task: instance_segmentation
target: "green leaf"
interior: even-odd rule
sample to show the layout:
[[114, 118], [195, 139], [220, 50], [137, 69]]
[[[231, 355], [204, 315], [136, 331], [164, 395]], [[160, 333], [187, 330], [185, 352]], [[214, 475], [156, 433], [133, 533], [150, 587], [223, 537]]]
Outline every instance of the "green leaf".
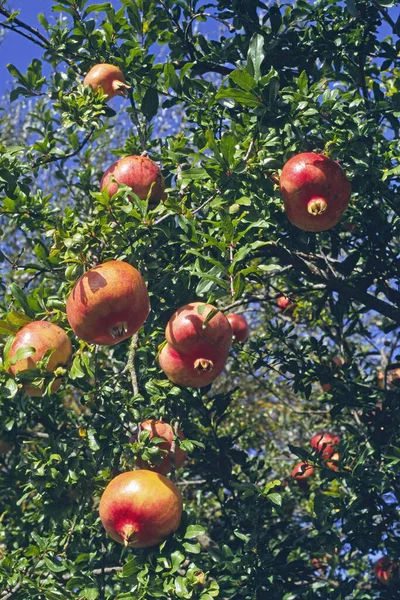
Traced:
[[35, 313], [29, 305], [28, 300], [23, 290], [16, 284], [13, 282], [10, 286], [10, 291], [12, 295], [17, 302], [28, 316], [35, 319]]
[[282, 505], [282, 497], [280, 494], [276, 493], [271, 493], [266, 496], [268, 500], [277, 505], [280, 506]]
[[261, 76], [261, 64], [263, 61], [265, 56], [264, 51], [264, 37], [259, 34], [255, 34], [252, 38], [250, 42], [249, 47], [247, 58], [247, 71], [254, 77], [255, 81], [259, 80]]
[[247, 71], [243, 70], [234, 70], [229, 76], [230, 80], [231, 80], [238, 86], [243, 90], [252, 92], [256, 86], [256, 81]]
[[234, 88], [224, 88], [219, 91], [216, 95], [216, 99], [231, 98], [237, 102], [246, 106], [253, 107], [263, 107], [264, 105], [260, 98], [253, 93], [248, 92]]
[[235, 148], [237, 141], [235, 135], [231, 133], [223, 133], [221, 140], [221, 152], [228, 166], [229, 167], [233, 166], [235, 150]]
[[151, 87], [149, 87], [144, 95], [141, 107], [141, 110], [145, 116], [149, 121], [156, 115], [159, 107], [159, 98], [157, 90]]
[[36, 350], [34, 347], [30, 346], [22, 348], [19, 348], [12, 358], [7, 361], [10, 366], [11, 366], [17, 363], [17, 362], [35, 354]]
[[203, 535], [205, 534], [205, 530], [202, 526], [198, 525], [191, 525], [187, 527], [184, 537], [189, 539], [199, 537], [197, 536]]
[[85, 10], [83, 14], [83, 18], [84, 18], [88, 15], [93, 12], [106, 11], [112, 9], [112, 4], [109, 2], [102, 2], [104, 3], [93, 4], [88, 6]]
[[297, 83], [299, 90], [302, 95], [307, 95], [308, 93], [308, 79], [306, 71], [303, 70], [298, 79]]

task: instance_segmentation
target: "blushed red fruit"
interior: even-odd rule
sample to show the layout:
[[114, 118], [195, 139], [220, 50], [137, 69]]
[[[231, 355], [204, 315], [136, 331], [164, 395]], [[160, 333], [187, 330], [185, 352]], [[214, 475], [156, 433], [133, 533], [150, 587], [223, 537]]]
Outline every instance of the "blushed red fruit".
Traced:
[[305, 152], [294, 156], [284, 165], [280, 179], [280, 189], [283, 197], [286, 214], [291, 223], [303, 230], [316, 232], [330, 229], [338, 223], [349, 203], [351, 191], [351, 186], [343, 170], [337, 162], [333, 161], [325, 155], [312, 152]]
[[242, 315], [234, 314], [228, 314], [227, 318], [232, 328], [233, 337], [235, 342], [239, 342], [242, 343], [246, 341], [249, 335], [249, 329], [247, 321]]
[[312, 448], [316, 449], [320, 455], [322, 459], [331, 458], [336, 451], [336, 446], [340, 444], [340, 437], [332, 433], [326, 432], [319, 432], [313, 436], [311, 440], [311, 444]]
[[109, 261], [93, 268], [88, 271], [77, 281], [68, 298], [66, 308], [68, 320], [75, 334], [86, 342], [95, 344], [114, 345], [131, 336], [139, 330], [148, 316], [150, 309], [149, 297], [145, 283], [139, 272], [131, 265], [123, 261]]
[[158, 357], [159, 365], [171, 382], [186, 387], [201, 388], [210, 384], [220, 375], [224, 368], [228, 354], [220, 354], [217, 350], [207, 347], [197, 348], [195, 352], [183, 353], [177, 352], [168, 342], [162, 349]]
[[306, 480], [311, 477], [315, 474], [315, 470], [313, 466], [308, 463], [304, 462], [299, 462], [301, 463], [296, 464], [292, 471], [291, 475], [293, 479], [298, 480]]
[[[34, 348], [35, 352], [25, 358], [19, 360], [7, 369], [10, 374], [15, 375], [26, 370], [35, 369], [38, 361], [40, 361], [49, 350], [53, 350], [47, 364], [46, 371], [53, 373], [58, 367], [67, 365], [72, 355], [72, 347], [69, 339], [64, 330], [52, 323], [44, 321], [34, 321], [26, 325], [18, 331], [12, 344], [8, 356], [9, 362], [16, 354], [18, 350], [30, 347]], [[26, 383], [23, 387], [27, 394], [34, 397], [39, 397], [43, 395], [46, 385], [37, 387], [30, 383]], [[52, 383], [51, 392], [57, 392], [63, 380], [59, 378]]]
[[125, 184], [142, 200], [146, 199], [151, 189], [149, 200], [149, 204], [155, 204], [162, 200], [166, 200], [165, 187], [165, 182], [160, 169], [156, 163], [146, 156], [138, 156], [134, 155], [121, 158], [111, 165], [104, 173], [100, 183], [101, 190], [107, 189], [109, 196], [113, 196], [118, 190], [118, 184]]
[[89, 86], [96, 92], [100, 87], [107, 96], [107, 101], [118, 95], [124, 95], [129, 87], [125, 82], [125, 78], [121, 70], [117, 67], [113, 65], [105, 63], [101, 63], [96, 65], [90, 69], [84, 80], [84, 86]]
[[388, 556], [382, 557], [374, 563], [373, 570], [375, 575], [381, 584], [386, 585], [390, 584], [395, 575], [395, 571], [398, 569], [398, 565], [392, 561]]
[[137, 470], [120, 474], [111, 481], [106, 488], [101, 498], [99, 510], [102, 523], [108, 534], [116, 541], [122, 544], [136, 548], [144, 548], [153, 546], [158, 544], [179, 527], [183, 506], [182, 496], [176, 485], [162, 475], [146, 470]]
[[199, 302], [193, 302], [182, 307], [171, 317], [166, 328], [166, 335], [167, 343], [162, 349], [159, 355], [159, 365], [172, 382], [183, 386], [202, 387], [209, 385], [223, 371], [232, 341], [232, 329], [229, 322], [223, 313], [218, 310], [204, 327], [204, 322], [209, 314], [216, 310], [214, 306]]
[[[163, 461], [155, 465], [151, 465], [145, 461], [138, 457], [136, 463], [140, 469], [147, 469], [161, 474], [166, 476], [171, 470], [171, 456], [170, 452], [172, 441], [173, 443], [174, 432], [170, 424], [157, 420], [151, 419], [141, 423], [140, 427], [141, 431], [145, 430], [150, 432], [150, 439], [156, 437], [165, 439], [165, 443], [159, 443], [158, 446], [161, 450], [167, 451], [167, 453], [162, 453]], [[187, 453], [181, 449], [177, 444], [175, 450], [175, 468], [178, 469], [183, 465], [187, 457]], [[182, 442], [185, 438], [181, 430], [178, 429], [177, 435]]]

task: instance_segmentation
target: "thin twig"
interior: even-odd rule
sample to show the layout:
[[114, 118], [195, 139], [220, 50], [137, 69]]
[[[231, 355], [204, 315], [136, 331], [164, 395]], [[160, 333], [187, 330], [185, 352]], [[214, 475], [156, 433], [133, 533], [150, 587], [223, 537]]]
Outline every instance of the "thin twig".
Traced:
[[170, 460], [171, 464], [170, 477], [173, 482], [175, 479], [175, 473], [176, 465], [175, 461], [176, 455], [176, 440], [178, 436], [179, 426], [179, 422], [180, 421], [176, 420], [173, 427], [174, 436], [173, 437], [170, 448]]
[[131, 378], [133, 391], [135, 396], [139, 393], [139, 391], [136, 371], [134, 362], [135, 360], [136, 351], [138, 346], [138, 333], [135, 333], [132, 337], [127, 364], [122, 373], [129, 371]]
[[77, 149], [69, 153], [62, 155], [57, 155], [48, 157], [42, 160], [37, 160], [33, 166], [35, 168], [60, 160], [65, 160], [73, 157], [77, 155], [85, 146], [89, 141], [94, 133], [96, 128], [92, 127], [88, 134], [85, 137], [80, 144]]

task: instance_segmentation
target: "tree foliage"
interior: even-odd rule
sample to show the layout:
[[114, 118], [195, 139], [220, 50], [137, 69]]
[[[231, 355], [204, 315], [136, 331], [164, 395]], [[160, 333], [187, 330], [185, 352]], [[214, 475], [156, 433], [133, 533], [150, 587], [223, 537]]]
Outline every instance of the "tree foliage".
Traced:
[[[30, 38], [35, 56], [25, 74], [8, 64], [13, 83], [10, 98], [2, 101], [0, 141], [1, 295], [0, 333], [5, 352], [0, 374], [1, 439], [14, 447], [0, 457], [0, 599], [127, 599], [172, 598], [279, 600], [397, 598], [399, 582], [383, 587], [373, 575], [372, 564], [380, 554], [399, 560], [400, 446], [400, 410], [396, 371], [400, 364], [399, 344], [400, 294], [398, 289], [400, 214], [399, 191], [399, 22], [393, 2], [385, 0], [325, 0], [268, 5], [261, 1], [123, 0], [93, 4], [85, 0], [53, 0], [54, 15], [38, 15], [38, 23], [28, 23], [11, 2], [0, 6], [5, 34]], [[131, 439], [139, 423], [149, 418], [162, 418], [184, 430], [189, 459], [174, 477], [184, 497], [185, 511], [179, 530], [158, 547], [139, 551], [123, 548], [107, 537], [98, 517], [99, 497], [112, 476], [135, 467], [135, 457], [158, 454], [146, 435]], [[244, 314], [252, 327], [249, 342], [233, 347], [224, 374], [210, 387], [196, 390], [171, 385], [155, 361], [167, 321], [177, 308], [195, 299], [210, 302], [222, 310]], [[66, 319], [65, 302], [74, 283], [88, 268], [111, 259], [125, 260], [141, 271], [150, 293], [151, 312], [137, 339], [110, 347], [89, 345], [73, 336]], [[320, 151], [339, 161], [352, 185], [352, 201], [339, 226], [314, 235], [295, 228], [286, 219], [277, 179], [285, 161], [301, 151]], [[28, 321], [45, 319], [64, 327], [73, 343], [73, 359], [60, 392], [33, 399], [24, 393], [21, 381], [8, 375], [6, 358], [12, 336]], [[144, 152], [161, 164], [169, 198], [154, 209], [122, 187], [112, 199], [98, 190], [100, 177], [116, 157]], [[128, 98], [105, 103], [103, 92], [82, 87], [85, 73], [99, 61], [120, 66], [131, 88]], [[337, 471], [331, 470], [310, 446], [311, 435], [324, 429], [341, 436]], [[306, 488], [289, 477], [299, 459], [315, 464], [317, 474]], [[278, 311], [276, 298], [289, 295], [295, 310]]]

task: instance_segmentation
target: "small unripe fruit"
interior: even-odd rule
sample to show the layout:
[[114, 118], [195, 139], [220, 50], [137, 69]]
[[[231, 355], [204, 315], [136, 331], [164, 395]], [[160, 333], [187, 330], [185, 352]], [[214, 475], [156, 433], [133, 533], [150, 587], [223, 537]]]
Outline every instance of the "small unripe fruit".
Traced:
[[104, 173], [100, 183], [101, 190], [107, 189], [109, 196], [113, 196], [118, 190], [118, 184], [125, 184], [142, 200], [146, 200], [151, 189], [149, 199], [149, 205], [157, 204], [160, 200], [164, 201], [166, 199], [165, 188], [165, 182], [160, 169], [156, 163], [146, 156], [138, 156], [134, 155], [121, 158], [111, 165]]
[[315, 474], [315, 470], [313, 466], [308, 463], [304, 462], [299, 462], [301, 463], [296, 464], [292, 471], [291, 475], [293, 479], [298, 480], [306, 480], [311, 477]]
[[316, 232], [330, 229], [338, 223], [349, 203], [351, 191], [351, 186], [343, 170], [337, 162], [332, 160], [325, 155], [312, 152], [305, 152], [294, 156], [284, 165], [280, 179], [280, 189], [283, 197], [286, 214], [291, 223], [305, 231], [312, 231]]
[[124, 75], [120, 69], [112, 64], [102, 63], [96, 65], [90, 69], [84, 80], [84, 86], [90, 86], [96, 92], [100, 87], [107, 96], [107, 101], [118, 95], [125, 95], [130, 86], [126, 84]]
[[[174, 436], [174, 432], [170, 424], [157, 420], [151, 419], [141, 423], [140, 428], [141, 431], [150, 431], [150, 439], [155, 437], [164, 439], [165, 442], [157, 444], [161, 451], [166, 449], [167, 453], [162, 453], [162, 460], [159, 464], [151, 465], [138, 456], [136, 463], [140, 469], [147, 469], [161, 474], [166, 476], [171, 470], [171, 455], [170, 451]], [[175, 450], [175, 457], [174, 464], [176, 469], [181, 468], [187, 457], [187, 453], [181, 449], [177, 444]], [[178, 429], [177, 435], [182, 442], [185, 438], [181, 430]]]
[[99, 510], [102, 523], [108, 534], [116, 541], [122, 544], [136, 548], [145, 548], [159, 544], [179, 527], [183, 508], [182, 496], [176, 485], [162, 475], [146, 470], [138, 470], [120, 474], [111, 481], [106, 488], [101, 498]]
[[249, 329], [247, 321], [242, 315], [234, 314], [228, 314], [227, 318], [232, 328], [233, 338], [234, 336], [234, 342], [242, 343], [246, 341], [249, 335]]
[[[35, 369], [37, 364], [49, 350], [53, 350], [46, 367], [46, 371], [52, 373], [59, 367], [67, 365], [72, 355], [72, 347], [69, 339], [64, 330], [52, 323], [44, 321], [34, 321], [26, 325], [18, 331], [12, 344], [7, 358], [10, 362], [20, 349], [31, 347], [35, 349], [34, 353], [24, 358], [9, 366], [8, 371], [10, 374], [15, 375], [24, 371]], [[30, 383], [25, 383], [23, 387], [26, 392], [29, 396], [38, 397], [42, 396], [46, 388], [46, 384], [40, 387], [37, 387]], [[51, 387], [52, 394], [57, 391], [62, 383], [62, 379], [58, 378], [53, 383]]]
[[336, 446], [340, 444], [340, 437], [332, 433], [326, 432], [327, 433], [321, 432], [314, 435], [311, 440], [311, 445], [320, 455], [324, 459], [331, 458], [336, 451]]
[[86, 272], [76, 283], [67, 301], [66, 308], [68, 320], [75, 334], [86, 342], [94, 344], [113, 345], [131, 336], [139, 330], [148, 316], [150, 309], [149, 297], [145, 283], [141, 275], [134, 267], [123, 261], [109, 261], [93, 268]]

